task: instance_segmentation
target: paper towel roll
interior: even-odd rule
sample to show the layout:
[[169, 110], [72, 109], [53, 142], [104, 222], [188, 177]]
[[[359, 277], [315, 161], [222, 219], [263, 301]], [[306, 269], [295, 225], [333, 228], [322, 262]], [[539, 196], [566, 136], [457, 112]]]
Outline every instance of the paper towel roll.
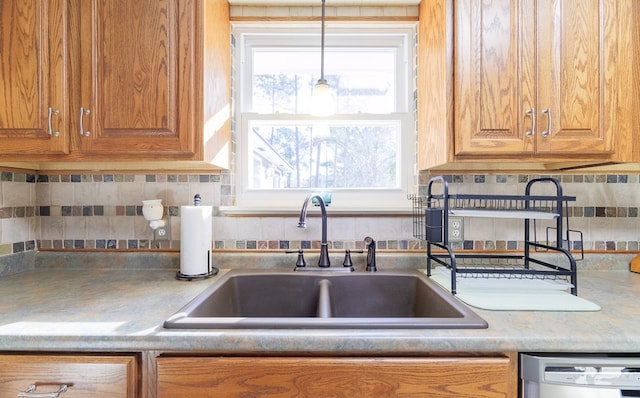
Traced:
[[181, 274], [190, 276], [206, 274], [211, 271], [211, 258], [210, 254], [213, 237], [212, 228], [212, 206], [181, 206], [181, 233], [180, 256], [180, 270]]

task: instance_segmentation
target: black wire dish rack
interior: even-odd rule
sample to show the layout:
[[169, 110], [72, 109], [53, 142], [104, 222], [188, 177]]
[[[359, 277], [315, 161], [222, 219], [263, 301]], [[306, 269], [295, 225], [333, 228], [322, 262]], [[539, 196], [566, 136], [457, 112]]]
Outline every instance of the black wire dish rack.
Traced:
[[[562, 187], [558, 180], [548, 177], [533, 178], [526, 184], [525, 195], [450, 194], [447, 180], [440, 175], [429, 179], [426, 195], [409, 195], [413, 203], [413, 236], [426, 241], [427, 261], [427, 275], [431, 276], [433, 262], [448, 268], [451, 274], [451, 292], [456, 295], [456, 278], [505, 278], [562, 280], [568, 282], [572, 295], [577, 295], [577, 276], [576, 261], [570, 249], [579, 250], [580, 260], [584, 258], [582, 232], [569, 229], [568, 203], [576, 200], [575, 196], [563, 195]], [[499, 254], [455, 253], [449, 238], [449, 220], [450, 216], [467, 217], [513, 218], [523, 219], [524, 235], [519, 254]], [[531, 191], [554, 191], [549, 195], [534, 195]], [[542, 240], [538, 240], [538, 235], [542, 235]], [[578, 238], [572, 241], [570, 237]]]

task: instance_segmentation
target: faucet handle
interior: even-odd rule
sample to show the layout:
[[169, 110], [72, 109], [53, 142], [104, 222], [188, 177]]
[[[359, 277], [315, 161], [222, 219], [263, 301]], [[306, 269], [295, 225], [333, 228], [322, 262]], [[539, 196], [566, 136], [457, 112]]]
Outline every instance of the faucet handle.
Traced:
[[298, 268], [304, 267], [306, 266], [306, 262], [303, 255], [303, 249], [299, 249], [296, 251], [292, 251], [288, 250], [284, 252], [288, 254], [293, 253], [298, 253], [298, 255], [295, 266]]
[[350, 249], [346, 249], [345, 252], [345, 257], [343, 263], [343, 267], [348, 267], [353, 268], [353, 265], [350, 254]]
[[346, 249], [345, 252], [345, 257], [343, 263], [343, 267], [352, 269], [350, 270], [354, 272], [354, 269], [351, 257], [351, 252], [359, 253], [363, 253], [363, 250], [354, 250]]

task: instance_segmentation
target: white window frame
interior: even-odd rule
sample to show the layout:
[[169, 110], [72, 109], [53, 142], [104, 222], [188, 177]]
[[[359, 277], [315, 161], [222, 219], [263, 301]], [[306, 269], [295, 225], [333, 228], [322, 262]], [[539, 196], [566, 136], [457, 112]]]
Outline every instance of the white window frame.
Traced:
[[[386, 119], [400, 120], [402, 131], [398, 168], [401, 173], [398, 187], [394, 189], [332, 189], [332, 201], [330, 208], [332, 212], [382, 213], [397, 212], [404, 212], [411, 206], [407, 199], [407, 193], [412, 191], [415, 180], [415, 149], [416, 129], [413, 93], [415, 89], [415, 24], [405, 24], [345, 25], [327, 25], [325, 38], [328, 48], [331, 35], [363, 33], [369, 35], [381, 35], [358, 38], [365, 43], [379, 45], [381, 40], [389, 44], [388, 35], [398, 35], [403, 37], [405, 45], [402, 49], [398, 70], [402, 72], [397, 79], [397, 90], [396, 113], [389, 114]], [[249, 151], [247, 132], [251, 120], [304, 120], [323, 119], [304, 114], [270, 115], [243, 112], [251, 102], [251, 72], [248, 67], [251, 48], [243, 45], [246, 35], [251, 37], [251, 44], [258, 45], [262, 43], [273, 45], [274, 36], [260, 36], [261, 32], [270, 35], [295, 33], [297, 37], [310, 36], [319, 41], [319, 28], [308, 25], [280, 24], [259, 25], [248, 23], [234, 23], [233, 28], [236, 44], [236, 51], [234, 55], [234, 91], [239, 95], [235, 98], [236, 152], [236, 204], [233, 209], [238, 212], [271, 213], [298, 211], [304, 198], [314, 190], [308, 188], [266, 189], [248, 189], [249, 169], [248, 171]], [[342, 114], [331, 116], [331, 120], [371, 120], [371, 118], [382, 118], [377, 114]], [[296, 45], [295, 40], [289, 44]]]

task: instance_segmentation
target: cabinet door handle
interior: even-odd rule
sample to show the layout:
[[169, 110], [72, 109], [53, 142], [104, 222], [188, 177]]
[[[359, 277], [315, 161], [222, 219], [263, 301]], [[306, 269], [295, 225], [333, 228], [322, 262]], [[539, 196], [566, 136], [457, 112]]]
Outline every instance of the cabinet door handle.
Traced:
[[532, 119], [531, 130], [529, 130], [525, 132], [525, 136], [530, 137], [535, 135], [536, 131], [536, 117], [535, 108], [530, 108], [525, 111], [525, 117], [529, 117]]
[[49, 107], [48, 110], [48, 132], [50, 136], [57, 137], [59, 136], [59, 131], [53, 131], [52, 124], [52, 118], [53, 116], [57, 116], [59, 115], [59, 111], [60, 110]]
[[552, 115], [551, 110], [552, 109], [548, 108], [542, 111], [542, 114], [547, 116], [547, 130], [546, 130], [541, 133], [543, 137], [547, 137], [551, 135], [552, 129]]
[[[38, 388], [38, 384], [33, 384], [28, 386], [25, 390], [17, 393], [17, 397], [38, 398], [58, 398], [62, 394], [68, 390], [68, 384], [54, 384], [58, 386], [57, 391], [48, 393], [40, 392], [36, 392], [37, 388]], [[42, 383], [41, 385], [46, 385], [50, 383]]]
[[86, 137], [90, 136], [90, 131], [86, 131], [84, 130], [83, 121], [84, 116], [90, 115], [90, 110], [86, 108], [81, 107], [80, 109], [79, 126], [80, 131], [80, 135]]

